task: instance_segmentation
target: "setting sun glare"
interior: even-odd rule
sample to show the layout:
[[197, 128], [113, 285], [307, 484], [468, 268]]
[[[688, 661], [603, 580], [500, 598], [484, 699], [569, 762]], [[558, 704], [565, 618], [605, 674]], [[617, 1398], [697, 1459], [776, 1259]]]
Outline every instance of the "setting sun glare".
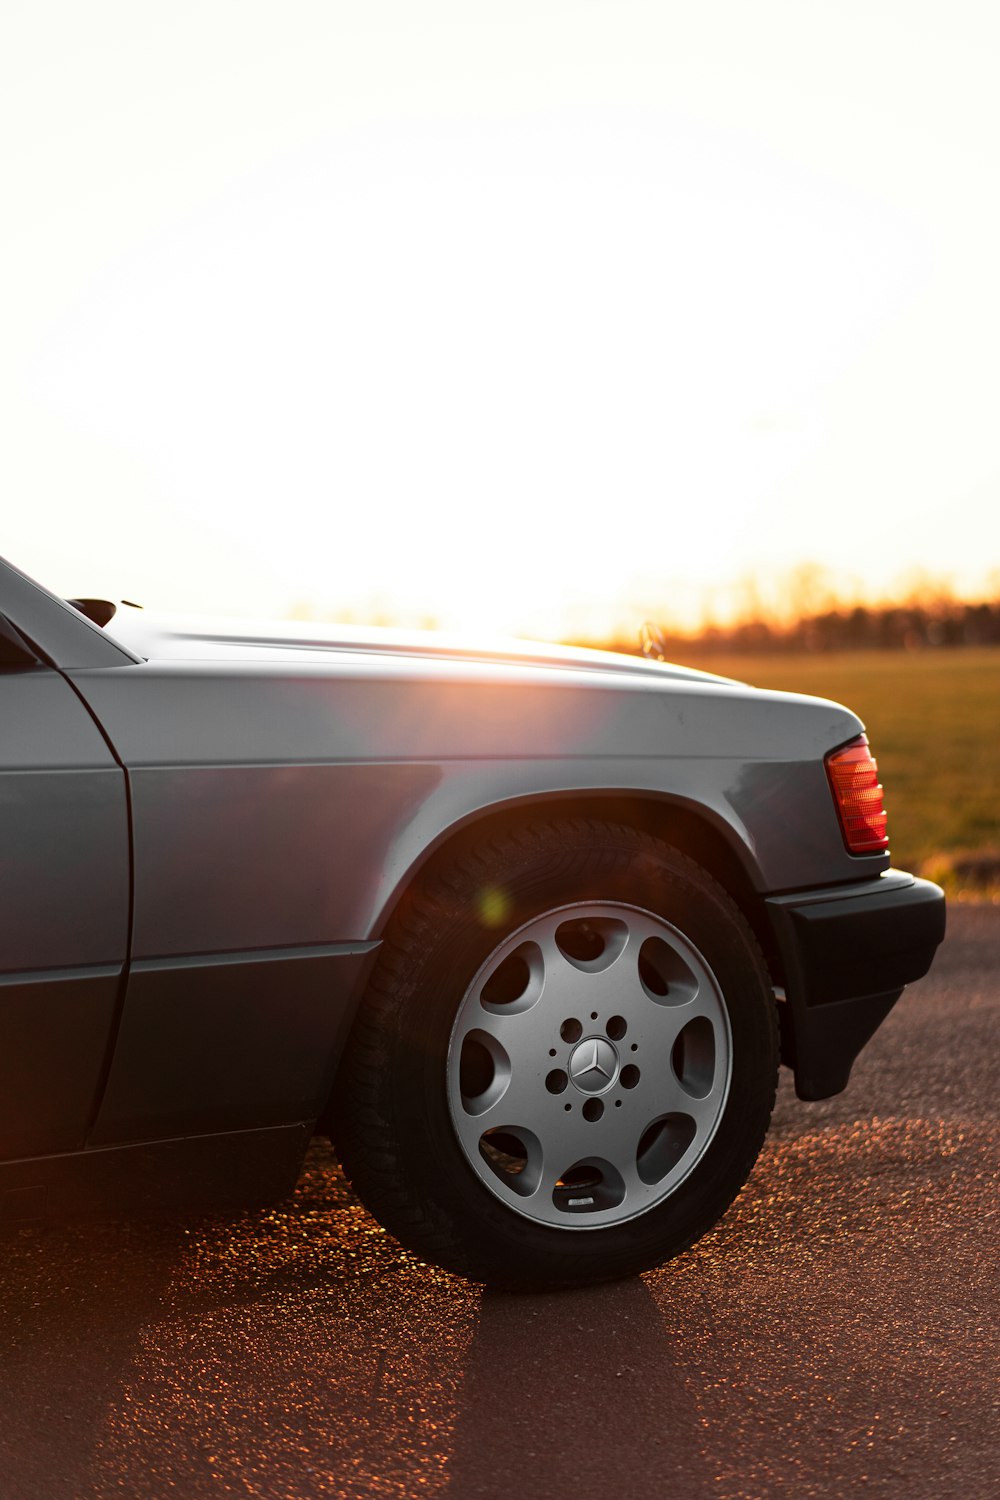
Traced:
[[996, 21], [988, 7], [969, 7], [966, 30], [889, 2], [842, 14], [720, 3], [696, 13], [646, 4], [408, 7], [387, 1], [362, 9], [337, 5], [59, 6], [60, 26], [17, 7], [15, 46], [3, 47], [6, 198], [13, 230], [1, 251], [10, 316], [0, 372], [10, 429], [3, 458], [4, 552], [54, 587], [171, 607], [324, 616], [549, 636], [612, 634], [650, 615], [689, 624], [747, 576], [771, 583], [805, 560], [819, 560], [848, 592], [884, 594], [904, 572], [928, 563], [968, 594], [1000, 563], [995, 426], [1000, 224], [990, 208], [1000, 153]]

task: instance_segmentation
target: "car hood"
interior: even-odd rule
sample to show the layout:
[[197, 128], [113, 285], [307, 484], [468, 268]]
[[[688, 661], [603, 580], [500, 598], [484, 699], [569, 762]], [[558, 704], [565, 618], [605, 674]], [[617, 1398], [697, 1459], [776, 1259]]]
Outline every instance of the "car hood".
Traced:
[[348, 655], [464, 662], [620, 674], [651, 681], [668, 679], [729, 684], [729, 679], [677, 665], [608, 651], [502, 638], [475, 638], [449, 633], [297, 621], [232, 619], [223, 617], [165, 614], [124, 606], [117, 609], [106, 632], [138, 656], [151, 660], [297, 660]]

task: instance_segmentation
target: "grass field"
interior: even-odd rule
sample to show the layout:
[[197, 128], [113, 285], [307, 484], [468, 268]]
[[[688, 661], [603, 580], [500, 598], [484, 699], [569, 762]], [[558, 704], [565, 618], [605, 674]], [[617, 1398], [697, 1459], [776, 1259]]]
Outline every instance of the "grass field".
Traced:
[[[893, 862], [901, 867], [926, 872], [956, 891], [966, 885], [1000, 888], [1000, 648], [912, 652], [863, 652], [824, 655], [712, 656], [684, 655], [684, 663], [765, 687], [812, 694], [843, 702], [865, 721], [885, 789]], [[972, 875], [960, 873], [969, 865]]]

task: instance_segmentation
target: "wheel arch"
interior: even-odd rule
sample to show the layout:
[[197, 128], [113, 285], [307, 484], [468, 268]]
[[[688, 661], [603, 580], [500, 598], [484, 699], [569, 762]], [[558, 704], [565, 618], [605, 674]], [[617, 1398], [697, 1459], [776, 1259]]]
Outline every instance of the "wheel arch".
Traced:
[[569, 790], [511, 799], [479, 809], [445, 827], [413, 861], [381, 907], [370, 935], [379, 939], [415, 882], [495, 834], [505, 834], [540, 822], [585, 817], [620, 823], [656, 837], [698, 863], [723, 887], [738, 906], [754, 932], [777, 982], [779, 957], [763, 898], [756, 886], [751, 854], [723, 819], [706, 807], [672, 795], [625, 789]]

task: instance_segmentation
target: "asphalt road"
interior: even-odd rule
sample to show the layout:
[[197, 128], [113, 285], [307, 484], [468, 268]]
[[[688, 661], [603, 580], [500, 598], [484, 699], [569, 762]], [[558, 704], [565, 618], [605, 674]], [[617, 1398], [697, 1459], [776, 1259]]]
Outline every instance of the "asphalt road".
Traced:
[[952, 907], [949, 936], [931, 977], [909, 991], [861, 1059], [847, 1093], [822, 1105], [800, 1105], [784, 1083], [769, 1143], [744, 1193], [717, 1229], [685, 1256], [638, 1281], [551, 1297], [490, 1297], [403, 1254], [358, 1206], [322, 1150], [315, 1150], [294, 1201], [276, 1212], [183, 1225], [80, 1224], [24, 1232], [0, 1243], [0, 1500], [87, 1500], [91, 1497], [412, 1497], [683, 1497], [688, 1500], [852, 1495], [990, 1500], [1000, 1492], [997, 1236], [997, 1017], [1000, 1006], [1000, 907]]

